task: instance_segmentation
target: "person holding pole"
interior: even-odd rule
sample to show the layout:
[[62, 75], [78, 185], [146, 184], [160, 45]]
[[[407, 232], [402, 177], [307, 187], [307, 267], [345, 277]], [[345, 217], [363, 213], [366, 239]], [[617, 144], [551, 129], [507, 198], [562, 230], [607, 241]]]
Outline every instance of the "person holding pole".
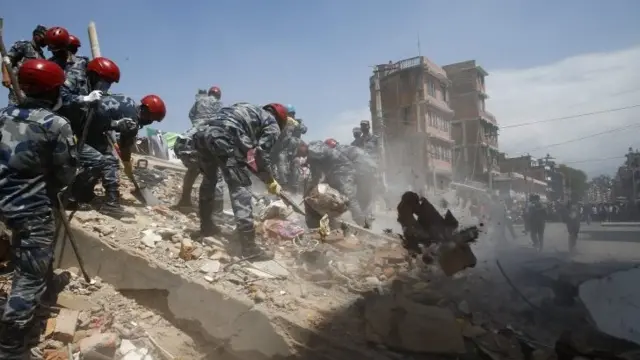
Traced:
[[55, 195], [74, 180], [77, 168], [76, 140], [69, 122], [54, 112], [60, 103], [60, 90], [65, 80], [64, 71], [55, 63], [42, 59], [32, 59], [24, 62], [18, 70], [19, 87], [26, 97], [17, 105], [10, 105], [0, 111], [0, 215], [12, 233], [11, 257], [15, 266], [10, 293], [0, 319], [0, 359], [25, 359], [29, 354], [29, 336], [34, 325], [35, 312], [48, 288], [48, 280], [52, 273], [56, 227], [54, 216], [58, 203]]

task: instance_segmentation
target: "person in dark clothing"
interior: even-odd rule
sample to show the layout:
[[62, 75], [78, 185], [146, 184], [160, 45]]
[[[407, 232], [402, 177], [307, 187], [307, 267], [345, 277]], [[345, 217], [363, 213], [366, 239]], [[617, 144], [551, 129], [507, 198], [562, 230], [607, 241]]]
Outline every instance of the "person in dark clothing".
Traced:
[[525, 215], [525, 227], [530, 234], [533, 245], [540, 251], [542, 250], [544, 242], [544, 236], [546, 217], [546, 210], [542, 203], [541, 203], [539, 195], [531, 193]]
[[567, 205], [563, 212], [563, 221], [566, 225], [568, 233], [568, 248], [570, 252], [574, 252], [577, 241], [578, 235], [580, 228], [580, 213], [578, 205], [570, 200]]

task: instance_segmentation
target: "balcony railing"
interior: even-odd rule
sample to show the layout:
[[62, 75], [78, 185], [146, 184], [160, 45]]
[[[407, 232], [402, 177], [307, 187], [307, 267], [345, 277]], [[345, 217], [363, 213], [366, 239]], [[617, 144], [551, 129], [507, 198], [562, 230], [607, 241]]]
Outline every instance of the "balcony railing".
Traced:
[[480, 116], [487, 121], [495, 125], [497, 125], [497, 122], [495, 116], [491, 113], [485, 110], [480, 110]]
[[[427, 58], [422, 56], [418, 56], [412, 58], [401, 60], [395, 63], [389, 64], [384, 64], [376, 65], [376, 69], [379, 73], [379, 77], [386, 77], [396, 72], [416, 67], [425, 67], [428, 72], [442, 81], [449, 83], [449, 79], [447, 77], [445, 72]], [[370, 78], [370, 85], [373, 85], [375, 75]]]

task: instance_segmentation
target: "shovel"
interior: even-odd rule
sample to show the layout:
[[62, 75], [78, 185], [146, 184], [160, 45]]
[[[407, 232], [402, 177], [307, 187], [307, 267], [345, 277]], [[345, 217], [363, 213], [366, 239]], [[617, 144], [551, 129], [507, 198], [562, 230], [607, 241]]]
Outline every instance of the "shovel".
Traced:
[[[290, 197], [291, 196], [282, 190], [278, 195], [278, 196], [285, 204], [291, 206], [294, 211], [304, 216], [306, 212]], [[262, 180], [261, 176], [258, 176], [257, 165], [255, 159], [255, 149], [251, 149], [247, 154], [247, 166], [252, 173], [257, 177]]]
[[[133, 176], [127, 175], [129, 179], [133, 184], [135, 189], [133, 194], [137, 199], [143, 203], [148, 206], [155, 206], [161, 204], [159, 200], [152, 194], [151, 190], [145, 187], [141, 187]], [[119, 160], [121, 165], [124, 167], [124, 164], [119, 154], [116, 150], [115, 144], [109, 133], [105, 135], [112, 148], [114, 154]]]

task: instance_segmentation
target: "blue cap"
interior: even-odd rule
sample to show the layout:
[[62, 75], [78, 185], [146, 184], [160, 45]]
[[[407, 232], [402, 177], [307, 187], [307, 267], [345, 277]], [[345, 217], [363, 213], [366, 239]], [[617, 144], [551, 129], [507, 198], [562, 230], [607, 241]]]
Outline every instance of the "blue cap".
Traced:
[[288, 104], [286, 105], [287, 111], [290, 115], [291, 114], [296, 112], [296, 110], [294, 106], [290, 104]]

